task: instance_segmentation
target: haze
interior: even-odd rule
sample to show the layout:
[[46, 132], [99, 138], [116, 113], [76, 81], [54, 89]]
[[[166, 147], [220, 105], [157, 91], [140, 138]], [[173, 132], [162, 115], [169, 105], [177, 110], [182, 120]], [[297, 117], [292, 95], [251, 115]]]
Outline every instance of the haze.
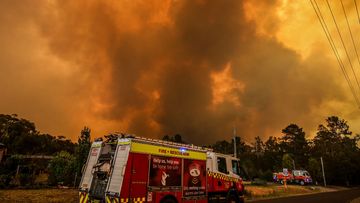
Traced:
[[[198, 144], [207, 144], [222, 139], [231, 139], [233, 125], [246, 142], [253, 142], [254, 137], [278, 136], [288, 124], [295, 123], [304, 128], [309, 138], [313, 136], [319, 124], [331, 115], [336, 115], [348, 121], [352, 131], [359, 132], [359, 110], [313, 9], [309, 1], [263, 0], [258, 1], [222, 0], [217, 1], [195, 0], [115, 0], [111, 1], [79, 0], [45, 0], [41, 1], [19, 0], [1, 0], [0, 5], [0, 84], [1, 88], [0, 113], [15, 114], [35, 122], [41, 132], [64, 136], [76, 140], [84, 125], [91, 127], [93, 137], [99, 137], [110, 132], [124, 132], [154, 138], [180, 133], [186, 141]], [[355, 37], [360, 35], [360, 27], [352, 0], [343, 0]], [[347, 29], [339, 1], [331, 1], [343, 31]], [[358, 75], [359, 65], [354, 54], [350, 55]], [[325, 9], [324, 1], [318, 0], [319, 4]], [[355, 38], [358, 47], [359, 39]]]

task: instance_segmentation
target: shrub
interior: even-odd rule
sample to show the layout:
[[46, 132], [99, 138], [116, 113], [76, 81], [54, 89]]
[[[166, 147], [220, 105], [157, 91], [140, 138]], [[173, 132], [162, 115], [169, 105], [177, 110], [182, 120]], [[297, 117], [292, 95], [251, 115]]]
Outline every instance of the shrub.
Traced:
[[49, 183], [52, 185], [56, 185], [60, 183], [64, 185], [71, 185], [73, 181], [74, 175], [76, 170], [75, 167], [75, 159], [72, 155], [65, 151], [62, 151], [56, 155], [50, 162], [49, 169]]
[[260, 177], [262, 179], [268, 181], [272, 181], [273, 179], [273, 174], [270, 170], [266, 170], [268, 171], [263, 172]]
[[33, 185], [35, 180], [35, 175], [32, 174], [22, 173], [20, 174], [19, 175], [19, 182], [21, 186]]

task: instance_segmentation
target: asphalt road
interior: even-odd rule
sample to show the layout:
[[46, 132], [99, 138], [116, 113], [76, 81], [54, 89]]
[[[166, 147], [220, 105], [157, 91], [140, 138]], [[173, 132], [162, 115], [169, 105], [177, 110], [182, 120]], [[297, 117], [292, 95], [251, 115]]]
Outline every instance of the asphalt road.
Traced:
[[288, 197], [273, 199], [254, 201], [251, 202], [260, 203], [348, 203], [352, 200], [356, 198], [360, 197], [360, 188], [355, 188], [353, 189], [346, 190], [334, 192], [320, 193], [308, 195], [304, 195], [298, 196]]

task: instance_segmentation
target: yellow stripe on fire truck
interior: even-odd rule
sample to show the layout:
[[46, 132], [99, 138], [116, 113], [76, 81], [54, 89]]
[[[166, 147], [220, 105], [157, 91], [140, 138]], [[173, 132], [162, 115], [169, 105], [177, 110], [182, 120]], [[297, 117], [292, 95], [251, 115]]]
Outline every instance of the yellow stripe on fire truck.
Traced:
[[145, 197], [138, 197], [136, 198], [129, 198], [131, 199], [127, 198], [121, 198], [120, 201], [122, 203], [128, 203], [130, 199], [132, 203], [144, 203], [145, 201]]
[[239, 179], [234, 177], [230, 177], [226, 175], [219, 173], [208, 171], [208, 176], [218, 179], [222, 180], [227, 181], [237, 182]]
[[127, 145], [131, 143], [129, 139], [126, 139], [122, 138], [124, 139], [119, 139], [118, 141], [118, 145]]
[[106, 203], [119, 203], [119, 198], [118, 197], [108, 196], [107, 194], [106, 199]]
[[80, 202], [81, 203], [87, 203], [88, 199], [88, 193], [84, 192], [79, 192]]
[[131, 152], [144, 153], [149, 154], [166, 156], [193, 159], [202, 160], [206, 160], [206, 152], [194, 151], [190, 149], [184, 149], [168, 147], [155, 145], [142, 143], [132, 142], [131, 145]]

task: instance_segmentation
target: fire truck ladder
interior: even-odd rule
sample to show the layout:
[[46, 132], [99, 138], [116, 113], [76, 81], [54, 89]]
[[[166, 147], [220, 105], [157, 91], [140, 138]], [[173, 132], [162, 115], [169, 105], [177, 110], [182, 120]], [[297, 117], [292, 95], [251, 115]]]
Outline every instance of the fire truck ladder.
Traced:
[[89, 153], [88, 158], [85, 165], [84, 164], [83, 172], [84, 174], [80, 182], [80, 191], [87, 192], [88, 192], [91, 186], [92, 181], [93, 177], [93, 172], [92, 174], [93, 167], [98, 161], [101, 152], [102, 142], [103, 141], [97, 141], [99, 142], [94, 142], [91, 147]]
[[111, 165], [109, 180], [106, 190], [106, 198], [119, 198], [120, 194], [120, 190], [122, 186], [125, 170], [126, 164], [128, 159], [130, 148], [130, 139], [124, 138], [119, 137], [117, 141], [117, 145]]

